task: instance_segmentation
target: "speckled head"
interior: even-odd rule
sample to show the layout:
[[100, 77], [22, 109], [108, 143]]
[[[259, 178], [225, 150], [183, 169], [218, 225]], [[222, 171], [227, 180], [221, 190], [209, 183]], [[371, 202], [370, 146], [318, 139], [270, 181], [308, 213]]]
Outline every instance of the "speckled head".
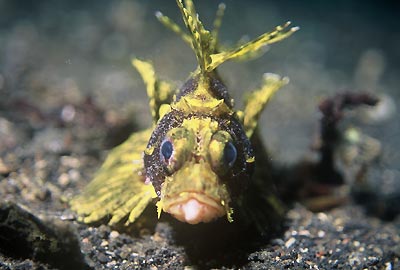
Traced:
[[237, 195], [248, 184], [252, 171], [254, 158], [250, 143], [246, 136], [242, 126], [234, 116], [216, 117], [209, 114], [203, 114], [195, 113], [187, 115], [177, 110], [173, 110], [161, 119], [150, 140], [144, 158], [147, 178], [153, 185], [160, 198], [159, 207], [164, 211], [170, 213], [180, 220], [190, 223], [206, 222], [227, 214], [229, 218], [231, 213], [230, 205], [231, 199]]

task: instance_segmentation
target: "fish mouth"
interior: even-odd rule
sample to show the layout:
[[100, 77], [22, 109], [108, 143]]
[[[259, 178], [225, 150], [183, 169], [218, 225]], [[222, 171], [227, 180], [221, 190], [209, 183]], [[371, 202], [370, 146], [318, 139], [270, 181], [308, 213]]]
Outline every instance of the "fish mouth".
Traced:
[[207, 195], [196, 192], [183, 192], [178, 195], [173, 197], [168, 198], [169, 203], [163, 202], [163, 210], [169, 213], [179, 220], [191, 224], [197, 224], [201, 222], [207, 223], [225, 215], [226, 214], [226, 210], [222, 203], [214, 199]]

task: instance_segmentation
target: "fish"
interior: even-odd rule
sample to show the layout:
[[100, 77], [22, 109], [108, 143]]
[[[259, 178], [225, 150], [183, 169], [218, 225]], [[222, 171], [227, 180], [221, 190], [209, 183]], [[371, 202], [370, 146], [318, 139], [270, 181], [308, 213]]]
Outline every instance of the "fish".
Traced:
[[290, 26], [290, 22], [286, 22], [248, 42], [229, 49], [219, 46], [219, 31], [226, 6], [221, 3], [218, 7], [212, 30], [207, 30], [199, 18], [192, 0], [176, 0], [183, 19], [186, 30], [160, 12], [156, 12], [157, 19], [169, 29], [180, 36], [192, 49], [196, 57], [198, 66], [189, 76], [185, 83], [179, 88], [158, 77], [151, 62], [135, 58], [131, 59], [132, 64], [141, 76], [146, 87], [153, 124], [147, 129], [133, 133], [125, 142], [110, 151], [105, 161], [92, 180], [78, 195], [70, 200], [71, 209], [77, 214], [79, 222], [91, 223], [106, 219], [109, 225], [115, 225], [119, 223], [132, 224], [138, 219], [149, 204], [156, 203], [158, 218], [164, 211], [180, 221], [189, 224], [208, 223], [223, 217], [230, 223], [237, 219], [255, 223], [262, 230], [285, 211], [275, 193], [272, 181], [267, 179], [269, 174], [268, 156], [257, 131], [260, 115], [273, 95], [289, 82], [288, 78], [269, 73], [265, 73], [260, 87], [246, 94], [242, 110], [235, 109], [234, 102], [217, 70], [219, 66], [229, 60], [245, 60], [259, 56], [265, 47], [287, 38], [300, 28]]

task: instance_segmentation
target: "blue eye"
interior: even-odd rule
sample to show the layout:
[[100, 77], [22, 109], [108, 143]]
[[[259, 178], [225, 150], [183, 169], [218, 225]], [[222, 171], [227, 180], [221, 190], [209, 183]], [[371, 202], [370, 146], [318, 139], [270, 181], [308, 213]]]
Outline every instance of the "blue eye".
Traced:
[[161, 156], [165, 159], [163, 160], [167, 160], [172, 156], [173, 150], [173, 146], [171, 142], [167, 140], [166, 140], [162, 142], [160, 150]]
[[230, 142], [229, 142], [225, 145], [224, 152], [224, 159], [226, 163], [231, 168], [236, 160], [237, 156], [237, 151], [235, 146]]

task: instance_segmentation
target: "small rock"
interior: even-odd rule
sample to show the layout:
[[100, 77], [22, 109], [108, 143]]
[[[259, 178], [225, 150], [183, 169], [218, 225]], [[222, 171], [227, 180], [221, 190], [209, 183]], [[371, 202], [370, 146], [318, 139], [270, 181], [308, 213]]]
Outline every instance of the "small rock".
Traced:
[[109, 245], [108, 241], [104, 240], [103, 240], [100, 245], [100, 246], [105, 247], [103, 246], [108, 246]]
[[321, 230], [319, 230], [317, 234], [319, 238], [323, 238], [325, 236], [325, 232]]
[[10, 149], [16, 146], [21, 142], [23, 141], [23, 135], [16, 127], [13, 123], [8, 120], [4, 118], [0, 117], [0, 152], [5, 152]]
[[109, 236], [109, 237], [113, 239], [118, 237], [119, 235], [120, 234], [116, 231], [112, 231]]
[[9, 256], [34, 260], [47, 263], [58, 269], [87, 269], [87, 266], [82, 256], [77, 238], [71, 228], [63, 223], [60, 224], [42, 220], [18, 205], [10, 202], [0, 202], [0, 250], [6, 251]]
[[290, 247], [295, 243], [296, 239], [292, 237], [287, 241], [285, 243], [285, 247], [288, 248]]
[[110, 260], [110, 258], [104, 254], [103, 253], [99, 253], [97, 256], [97, 259], [102, 263], [108, 263]]
[[11, 167], [5, 164], [1, 158], [0, 159], [0, 174], [4, 175], [8, 174], [12, 171]]
[[69, 175], [66, 173], [62, 173], [58, 178], [58, 182], [61, 187], [65, 187], [69, 185], [70, 181]]

